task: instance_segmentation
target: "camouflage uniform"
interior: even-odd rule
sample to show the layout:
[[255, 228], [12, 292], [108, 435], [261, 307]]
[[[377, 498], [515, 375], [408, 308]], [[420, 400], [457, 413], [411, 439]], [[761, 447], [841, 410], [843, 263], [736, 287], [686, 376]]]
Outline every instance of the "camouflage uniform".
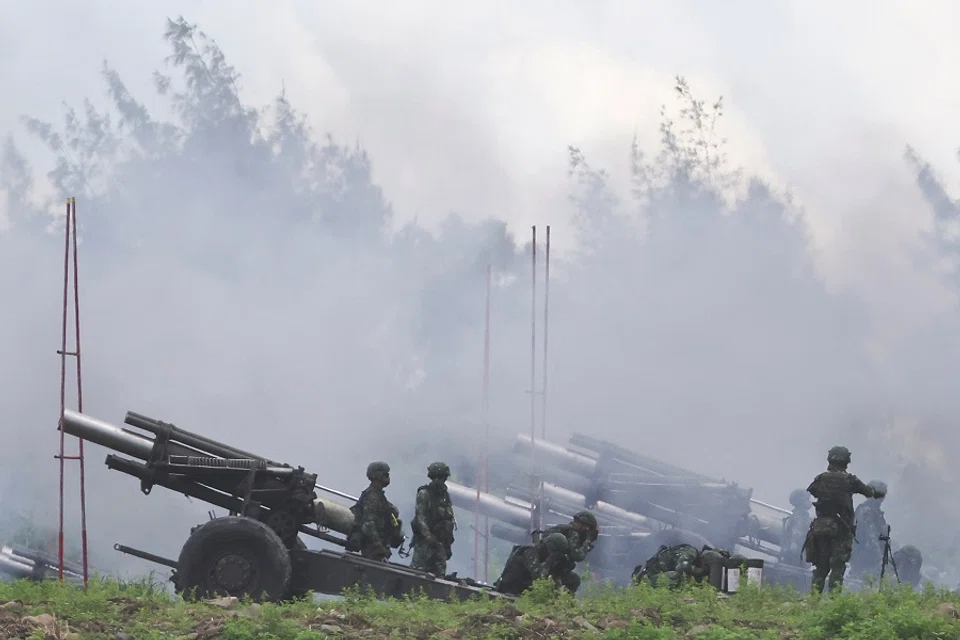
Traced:
[[817, 475], [806, 491], [818, 499], [815, 504], [816, 516], [809, 529], [805, 544], [806, 560], [814, 565], [812, 591], [822, 594], [828, 575], [830, 591], [842, 588], [847, 563], [850, 558], [855, 529], [852, 495], [855, 493], [869, 497], [881, 497], [886, 494], [867, 485], [854, 475], [847, 473], [846, 469], [851, 459], [849, 450], [842, 446], [835, 446], [828, 453], [828, 470]]
[[566, 537], [558, 532], [545, 537], [536, 545], [515, 546], [509, 557], [500, 576], [493, 586], [501, 593], [519, 595], [531, 587], [536, 580], [551, 576], [559, 584], [566, 566], [570, 562], [569, 553], [569, 543]]
[[661, 545], [655, 555], [648, 559], [644, 565], [638, 565], [633, 571], [633, 580], [638, 583], [645, 577], [649, 578], [652, 585], [665, 584], [671, 588], [678, 587], [686, 578], [691, 578], [698, 582], [702, 579], [702, 572], [700, 568], [700, 554], [696, 548], [688, 544], [681, 544], [672, 546]]
[[378, 461], [370, 464], [367, 469], [367, 477], [370, 481], [369, 487], [363, 491], [351, 510], [354, 514], [354, 525], [347, 542], [347, 550], [360, 552], [362, 556], [376, 560], [388, 561], [392, 554], [389, 547], [398, 548], [403, 544], [402, 527], [397, 508], [386, 499], [383, 489], [390, 484], [389, 469], [388, 463]]
[[452, 503], [445, 482], [451, 473], [446, 463], [436, 462], [428, 466], [428, 475], [432, 482], [417, 489], [415, 518], [412, 522], [413, 536], [411, 545], [413, 549], [411, 567], [440, 576], [446, 575], [446, 563], [452, 555], [452, 546], [454, 539], [455, 520]]
[[552, 526], [543, 532], [544, 536], [560, 532], [568, 541], [570, 562], [560, 579], [561, 583], [575, 594], [581, 582], [580, 576], [574, 572], [575, 564], [584, 560], [598, 538], [599, 532], [598, 524], [595, 516], [590, 511], [581, 511], [574, 515], [571, 523]]
[[[893, 559], [896, 565], [898, 576], [902, 582], [912, 585], [915, 589], [919, 587], [922, 577], [921, 573], [922, 561], [922, 554], [914, 545], [906, 545], [893, 554]], [[891, 573], [888, 568], [887, 573]]]
[[[853, 547], [850, 562], [850, 577], [859, 580], [863, 580], [869, 576], [879, 578], [885, 545], [879, 536], [887, 534], [887, 524], [881, 506], [883, 498], [867, 499], [855, 509], [855, 519], [857, 539]], [[886, 493], [887, 487], [883, 482], [875, 480], [868, 483], [871, 487]]]
[[790, 493], [790, 502], [794, 508], [792, 513], [783, 519], [779, 560], [784, 563], [794, 566], [799, 566], [803, 564], [803, 556], [802, 549], [811, 523], [811, 519], [809, 511], [811, 504], [808, 493], [800, 488]]

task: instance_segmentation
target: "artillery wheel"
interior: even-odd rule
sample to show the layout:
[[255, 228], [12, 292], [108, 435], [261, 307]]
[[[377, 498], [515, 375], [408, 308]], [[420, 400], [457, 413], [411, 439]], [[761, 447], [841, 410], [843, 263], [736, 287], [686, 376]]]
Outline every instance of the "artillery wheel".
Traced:
[[256, 520], [240, 516], [229, 516], [211, 520], [196, 529], [183, 545], [178, 561], [179, 590], [196, 598], [207, 598], [221, 596], [249, 597], [255, 600], [282, 601], [290, 591], [292, 571], [290, 556], [281, 539], [266, 525]]

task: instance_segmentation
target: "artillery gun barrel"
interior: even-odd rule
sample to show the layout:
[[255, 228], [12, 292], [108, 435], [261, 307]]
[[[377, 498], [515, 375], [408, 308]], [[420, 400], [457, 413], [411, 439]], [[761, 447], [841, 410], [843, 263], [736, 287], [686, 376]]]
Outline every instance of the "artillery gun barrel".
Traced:
[[542, 439], [533, 441], [529, 435], [519, 434], [514, 449], [517, 454], [528, 455], [533, 451], [537, 457], [544, 458], [551, 464], [563, 469], [585, 477], [592, 477], [597, 469], [597, 460], [569, 450], [562, 446]]
[[568, 440], [572, 445], [596, 452], [598, 456], [609, 455], [632, 466], [647, 470], [657, 475], [670, 476], [681, 476], [693, 480], [698, 480], [702, 482], [715, 482], [717, 481], [701, 474], [645, 456], [623, 448], [613, 443], [604, 441], [582, 434], [576, 433]]
[[[34, 562], [40, 562], [49, 566], [54, 567], [59, 566], [59, 559], [51, 555], [15, 544], [9, 544], [2, 548], [3, 553], [7, 553], [17, 558], [22, 558]], [[73, 573], [79, 576], [83, 574], [83, 567], [65, 560], [63, 564], [65, 570]]]
[[[0, 550], [0, 571], [17, 578], [44, 577], [57, 567], [57, 562], [41, 553], [15, 546], [3, 546]], [[64, 576], [72, 580], [82, 580], [82, 571], [64, 562]]]
[[[227, 445], [218, 441], [185, 430], [133, 411], [127, 411], [124, 422], [129, 425], [134, 426], [157, 435], [169, 428], [171, 439], [198, 451], [211, 453], [219, 457], [226, 458], [262, 460], [271, 466], [279, 467], [286, 465]], [[316, 484], [315, 488], [326, 492], [355, 502], [359, 498], [322, 485]]]
[[[69, 409], [64, 412], [61, 428], [66, 433], [144, 461], [149, 460], [154, 446], [154, 440], [92, 417]], [[194, 444], [200, 444], [206, 439], [178, 429], [170, 432], [171, 440], [167, 443], [166, 452], [172, 461], [181, 457], [198, 458], [197, 453], [215, 454], [231, 453], [231, 456], [219, 456], [226, 460], [244, 459], [261, 461], [268, 465], [268, 469], [282, 474], [293, 470], [288, 466], [217, 443], [210, 450], [203, 448], [197, 450], [176, 439], [187, 433], [186, 439]], [[180, 479], [174, 476], [163, 478], [162, 474], [150, 479], [156, 484], [237, 513], [241, 502], [237, 497], [211, 488], [191, 480]], [[318, 511], [322, 508], [324, 516], [323, 526], [347, 536], [353, 525], [354, 517], [349, 508], [331, 500], [317, 498], [314, 504]], [[107, 467], [144, 480], [150, 474], [147, 465], [113, 455], [107, 455]], [[303, 532], [337, 544], [344, 544], [336, 538], [311, 530]], [[248, 458], [238, 458], [235, 454], [252, 455]], [[154, 420], [153, 429], [160, 429]]]
[[531, 522], [530, 511], [485, 492], [480, 492], [480, 498], [477, 502], [477, 490], [447, 480], [446, 485], [454, 506], [467, 510], [471, 509], [476, 504], [480, 513], [505, 523], [524, 530], [529, 530]]
[[21, 578], [31, 576], [35, 570], [32, 562], [28, 563], [18, 560], [11, 556], [5, 553], [0, 553], [0, 571], [15, 578]]
[[[653, 529], [660, 524], [645, 516], [599, 500], [590, 509], [601, 522], [605, 521], [645, 530]], [[553, 503], [567, 507], [571, 515], [577, 511], [587, 509], [587, 500], [584, 495], [556, 485], [552, 483], [543, 482], [543, 496]], [[511, 490], [518, 498], [530, 500], [533, 492], [522, 487], [511, 487]]]
[[522, 545], [531, 544], [531, 537], [528, 531], [506, 524], [500, 522], [496, 522], [490, 525], [489, 531], [491, 536], [511, 543], [517, 545]]
[[249, 459], [263, 461], [272, 466], [284, 466], [280, 462], [272, 461], [257, 455], [234, 448], [219, 442], [182, 429], [177, 427], [132, 411], [128, 411], [125, 417], [125, 423], [152, 433], [156, 436], [160, 436], [164, 431], [169, 430], [171, 440], [193, 448], [199, 451], [203, 451], [222, 458]]

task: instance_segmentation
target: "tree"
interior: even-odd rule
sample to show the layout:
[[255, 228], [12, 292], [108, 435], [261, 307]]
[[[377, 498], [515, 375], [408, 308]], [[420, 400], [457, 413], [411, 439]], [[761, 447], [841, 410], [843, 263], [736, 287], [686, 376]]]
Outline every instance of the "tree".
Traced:
[[[853, 298], [831, 294], [813, 270], [812, 253], [803, 215], [787, 196], [778, 195], [766, 184], [729, 163], [721, 130], [723, 98], [708, 103], [695, 99], [686, 81], [677, 77], [678, 120], [662, 109], [660, 149], [648, 154], [633, 140], [630, 156], [632, 191], [625, 200], [612, 191], [604, 171], [591, 166], [577, 148], [570, 149], [578, 231], [590, 247], [589, 255], [573, 266], [567, 305], [577, 305], [580, 329], [556, 328], [557, 343], [575, 343], [580, 355], [575, 376], [605, 380], [585, 405], [600, 413], [592, 421], [622, 420], [651, 425], [648, 431], [635, 427], [631, 437], [645, 438], [664, 455], [690, 457], [688, 442], [694, 437], [705, 450], [723, 450], [733, 430], [741, 439], [741, 456], [761, 458], [773, 446], [820, 455], [819, 444], [810, 434], [826, 434], [832, 425], [831, 414], [868, 388], [872, 369], [859, 343], [864, 312]], [[671, 439], [659, 439], [654, 425], [671, 424]], [[769, 490], [774, 477], [755, 477]], [[794, 487], [785, 481], [779, 488], [785, 496]], [[572, 312], [566, 308], [555, 315], [562, 319]], [[556, 384], [575, 385], [564, 378]]]

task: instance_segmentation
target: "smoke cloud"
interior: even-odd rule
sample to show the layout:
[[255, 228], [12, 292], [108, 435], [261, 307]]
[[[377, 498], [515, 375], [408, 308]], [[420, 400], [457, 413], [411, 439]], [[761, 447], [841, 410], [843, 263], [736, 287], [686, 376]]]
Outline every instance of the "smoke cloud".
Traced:
[[[827, 26], [814, 6], [729, 12], [629, 9], [611, 2], [588, 12], [565, 5], [549, 17], [496, 4], [457, 15], [409, 2], [402, 14], [340, 6], [325, 21], [313, 7], [238, 14], [261, 31], [228, 25], [203, 6], [189, 10], [200, 26], [95, 2], [85, 25], [106, 45], [38, 58], [32, 43], [3, 34], [15, 61], [0, 81], [25, 89], [0, 108], [0, 121], [11, 134], [0, 165], [0, 292], [10, 311], [0, 316], [4, 430], [4, 508], [55, 528], [57, 430], [64, 199], [75, 195], [81, 227], [80, 279], [85, 412], [117, 424], [130, 409], [318, 473], [321, 483], [357, 495], [368, 463], [383, 458], [394, 468], [390, 495], [407, 523], [428, 463], [442, 456], [467, 483], [478, 452], [486, 269], [492, 264], [491, 439], [500, 465], [516, 433], [529, 430], [531, 322], [530, 224], [537, 224], [537, 381], [542, 381], [544, 229], [552, 225], [547, 438], [561, 443], [576, 430], [754, 489], [755, 497], [778, 505], [825, 467], [826, 449], [842, 442], [854, 451], [852, 472], [890, 484], [885, 508], [899, 543], [920, 545], [928, 562], [958, 572], [957, 511], [944, 498], [954, 479], [949, 463], [960, 446], [951, 426], [960, 413], [950, 387], [960, 360], [951, 231], [960, 210], [950, 188], [959, 133], [951, 120], [926, 129], [957, 97], [938, 97], [917, 84], [894, 92], [877, 78], [905, 79], [924, 54], [905, 53], [895, 75], [862, 58], [901, 17], [887, 6], [875, 30], [858, 31], [847, 12]], [[116, 541], [172, 557], [209, 507], [162, 490], [143, 497], [135, 480], [104, 469], [102, 447], [88, 446], [88, 522], [94, 564], [109, 571], [144, 571], [150, 566], [111, 551]], [[78, 72], [55, 91], [30, 85], [24, 78], [67, 63]], [[76, 539], [76, 468], [67, 462], [68, 539]], [[631, 25], [659, 22], [672, 25], [638, 49]], [[462, 523], [453, 569], [469, 571], [468, 527]], [[26, 19], [26, 9], [3, 8], [4, 17]]]

